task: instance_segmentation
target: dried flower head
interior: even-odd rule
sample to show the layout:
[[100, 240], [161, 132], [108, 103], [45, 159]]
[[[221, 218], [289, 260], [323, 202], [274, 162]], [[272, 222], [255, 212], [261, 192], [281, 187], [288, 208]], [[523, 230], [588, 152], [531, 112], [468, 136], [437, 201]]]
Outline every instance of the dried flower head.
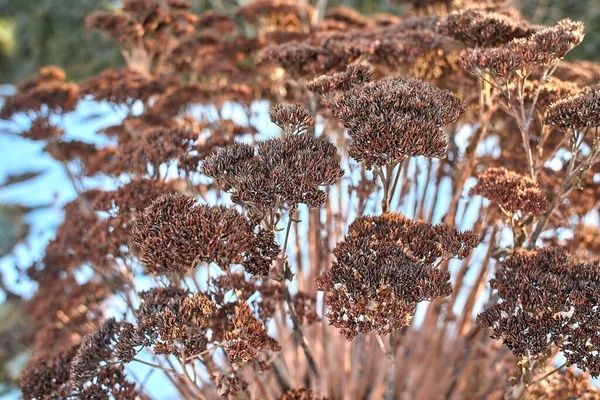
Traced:
[[501, 339], [518, 357], [529, 353], [533, 358], [546, 352], [551, 345], [557, 346], [566, 358], [569, 365], [577, 364], [580, 369], [587, 371], [593, 376], [600, 376], [600, 358], [598, 354], [597, 332], [600, 328], [600, 317], [596, 306], [600, 300], [600, 265], [596, 262], [587, 262], [576, 259], [560, 248], [551, 247], [530, 251], [521, 250], [511, 255], [499, 265], [494, 278], [490, 281], [490, 285], [500, 299], [497, 303], [486, 308], [478, 315], [477, 320], [483, 327], [490, 328], [494, 339]]
[[252, 146], [241, 144], [230, 146], [206, 158], [202, 166], [202, 172], [217, 181], [223, 189], [230, 192], [234, 202], [248, 206], [258, 219], [263, 219], [270, 211], [277, 211], [279, 207], [286, 205], [291, 209], [302, 203], [312, 207], [318, 207], [326, 201], [326, 194], [320, 187], [335, 184], [343, 175], [343, 171], [340, 167], [340, 160], [335, 146], [323, 137], [315, 137], [312, 133], [289, 134], [282, 139], [272, 139], [259, 143], [257, 154]]
[[478, 195], [488, 199], [499, 206], [507, 213], [511, 215], [520, 212], [527, 214], [542, 214], [548, 209], [549, 203], [539, 186], [531, 177], [522, 175], [515, 172], [509, 171], [501, 167], [499, 168], [491, 168], [487, 170], [478, 177], [477, 184], [469, 191], [469, 195]]
[[285, 104], [279, 103], [270, 106], [269, 111], [269, 117], [271, 121], [282, 129], [286, 135], [296, 134], [305, 132], [315, 124], [315, 120], [308, 110], [305, 107], [298, 103], [294, 104]]
[[485, 47], [494, 46], [509, 42], [516, 38], [526, 37], [533, 33], [533, 29], [531, 29], [525, 21], [517, 21], [503, 14], [468, 9], [454, 12], [442, 20], [438, 22], [437, 27], [439, 32], [443, 34], [448, 35], [464, 43], [470, 47]]
[[525, 400], [541, 400], [570, 399], [595, 400], [600, 399], [600, 390], [590, 382], [590, 375], [586, 373], [578, 373], [570, 369], [565, 370], [551, 375], [545, 379], [543, 379], [527, 387], [524, 397]]
[[345, 72], [336, 73], [330, 76], [324, 75], [316, 78], [307, 84], [307, 88], [311, 91], [321, 95], [327, 95], [337, 91], [343, 92], [347, 91], [356, 86], [362, 85], [371, 82], [373, 79], [373, 68], [370, 64], [362, 63], [356, 64], [349, 64], [346, 68]]
[[583, 129], [587, 128], [600, 126], [600, 85], [597, 85], [584, 88], [580, 93], [574, 95], [557, 101], [550, 106], [545, 114], [544, 123], [548, 125], [553, 125], [565, 128]]
[[387, 213], [376, 217], [359, 217], [350, 225], [348, 236], [333, 249], [336, 259], [330, 268], [317, 279], [318, 289], [326, 292], [325, 304], [330, 308], [327, 316], [331, 324], [337, 327], [350, 340], [360, 333], [366, 334], [374, 329], [380, 334], [386, 334], [409, 324], [418, 303], [449, 295], [452, 291], [449, 272], [439, 269], [441, 261], [456, 257], [465, 258], [480, 240], [470, 231], [460, 232], [443, 224], [432, 226], [422, 221], [409, 219], [398, 213]]
[[317, 75], [324, 74], [330, 71], [340, 64], [340, 59], [330, 51], [321, 46], [313, 46], [308, 44], [291, 42], [280, 45], [270, 46], [260, 51], [257, 56], [257, 62], [260, 64], [271, 64], [280, 66], [294, 77], [307, 77], [311, 78]]
[[326, 400], [326, 397], [320, 398], [322, 397], [315, 396], [314, 392], [310, 389], [303, 387], [295, 389], [292, 389], [284, 393], [280, 396], [278, 400]]
[[235, 312], [232, 318], [233, 328], [225, 334], [226, 345], [225, 350], [229, 361], [233, 364], [239, 364], [248, 363], [258, 356], [259, 352], [264, 350], [275, 351], [280, 351], [281, 348], [276, 340], [269, 337], [263, 324], [255, 318], [247, 303], [241, 300], [235, 307]]
[[118, 347], [123, 355], [132, 354], [132, 347], [147, 346], [151, 347], [155, 353], [165, 354], [194, 356], [206, 350], [208, 339], [209, 319], [213, 317], [217, 311], [215, 305], [209, 297], [201, 293], [191, 293], [187, 290], [173, 286], [161, 288], [155, 288], [139, 293], [141, 302], [137, 312], [137, 324], [133, 329], [129, 327], [119, 337]]
[[289, 29], [299, 29], [303, 21], [310, 21], [314, 11], [311, 5], [307, 3], [303, 3], [287, 0], [256, 0], [247, 3], [238, 10], [236, 15], [244, 20], [261, 28], [286, 27]]
[[380, 166], [399, 161], [407, 157], [423, 156], [428, 157], [441, 157], [445, 155], [447, 143], [446, 135], [442, 129], [444, 125], [455, 121], [466, 109], [465, 104], [457, 97], [448, 91], [442, 90], [417, 79], [393, 78], [387, 78], [366, 84], [345, 92], [338, 98], [334, 99], [329, 106], [331, 110], [347, 129], [351, 139], [349, 153], [355, 160], [364, 162], [366, 167], [370, 169], [373, 165]]
[[540, 29], [528, 37], [516, 39], [501, 46], [489, 48], [479, 48], [467, 51], [462, 58], [464, 68], [477, 75], [483, 72], [503, 80], [518, 72], [525, 77], [538, 67], [549, 67], [554, 65], [570, 51], [582, 42], [584, 27], [582, 23], [566, 19], [560, 21], [554, 26]]
[[168, 194], [155, 199], [143, 212], [132, 231], [132, 239], [141, 261], [152, 274], [182, 274], [202, 263], [208, 264], [214, 263], [227, 272], [232, 264], [241, 264], [250, 274], [267, 275], [272, 261], [278, 254], [279, 249], [272, 233], [260, 229], [255, 233], [255, 225], [246, 217], [234, 209], [221, 206], [199, 205], [193, 197], [177, 194]]

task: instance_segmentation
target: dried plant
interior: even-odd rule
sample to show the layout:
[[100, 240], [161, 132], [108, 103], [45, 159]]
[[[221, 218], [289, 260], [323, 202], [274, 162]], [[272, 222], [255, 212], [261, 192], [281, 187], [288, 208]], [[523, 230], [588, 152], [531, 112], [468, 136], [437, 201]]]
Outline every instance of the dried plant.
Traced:
[[[95, 12], [86, 23], [110, 36], [121, 49], [127, 67], [110, 69], [74, 85], [60, 68], [49, 66], [19, 85], [0, 110], [0, 119], [29, 119], [20, 136], [37, 142], [62, 167], [77, 196], [62, 206], [65, 216], [41, 258], [23, 270], [21, 278], [38, 287], [23, 308], [32, 322], [32, 333], [20, 339], [33, 353], [18, 382], [24, 399], [148, 399], [167, 396], [186, 399], [248, 398], [253, 399], [600, 399], [590, 377], [600, 376], [599, 347], [600, 245], [596, 224], [600, 205], [600, 92], [597, 80], [600, 67], [592, 63], [561, 61], [585, 37], [583, 24], [566, 19], [548, 27], [528, 24], [517, 11], [495, 1], [439, 0], [395, 1], [411, 5], [411, 16], [384, 14], [366, 16], [347, 6], [325, 10], [325, 1], [252, 0], [235, 9], [196, 15], [188, 0], [124, 0], [119, 10]], [[94, 138], [70, 139], [80, 102], [104, 103], [118, 120], [94, 132]], [[18, 297], [0, 283], [9, 301]]]

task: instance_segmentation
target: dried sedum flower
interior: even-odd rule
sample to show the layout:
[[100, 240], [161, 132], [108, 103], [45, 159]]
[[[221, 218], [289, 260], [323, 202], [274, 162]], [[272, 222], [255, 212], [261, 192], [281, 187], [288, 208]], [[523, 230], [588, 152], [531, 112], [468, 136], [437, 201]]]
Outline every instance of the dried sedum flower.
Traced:
[[534, 32], [525, 21], [516, 21], [508, 16], [502, 14], [491, 12], [485, 12], [471, 9], [467, 9], [454, 12], [442, 20], [438, 22], [437, 28], [440, 33], [450, 36], [464, 43], [470, 47], [489, 47], [509, 42], [516, 38], [526, 37], [530, 35]]
[[271, 121], [282, 129], [286, 135], [297, 134], [306, 132], [310, 128], [314, 126], [315, 120], [308, 110], [299, 103], [293, 104], [282, 104], [280, 103], [272, 105], [269, 109], [269, 117]]
[[324, 75], [316, 78], [307, 84], [307, 88], [311, 91], [321, 95], [327, 95], [337, 91], [344, 92], [349, 90], [353, 87], [371, 82], [373, 79], [373, 68], [370, 64], [362, 63], [356, 64], [349, 64], [346, 68], [345, 72], [336, 73], [330, 76]]
[[358, 334], [375, 330], [380, 334], [386, 334], [410, 324], [417, 303], [447, 296], [452, 292], [449, 272], [439, 269], [441, 261], [456, 257], [463, 259], [480, 242], [472, 231], [460, 232], [444, 224], [433, 226], [419, 220], [411, 220], [398, 213], [387, 213], [376, 217], [359, 217], [350, 225], [348, 234], [333, 250], [336, 259], [330, 268], [317, 279], [318, 289], [326, 292], [325, 304], [330, 308], [327, 315], [331, 325], [337, 326], [349, 341]]
[[225, 337], [226, 342], [225, 351], [230, 362], [235, 365], [251, 362], [257, 356], [260, 351], [267, 350], [276, 352], [282, 350], [279, 344], [276, 340], [269, 337], [263, 324], [255, 318], [248, 304], [244, 301], [239, 301], [235, 307], [235, 311], [232, 319], [233, 329], [226, 332]]
[[583, 129], [600, 126], [600, 84], [584, 88], [580, 93], [574, 95], [557, 101], [550, 106], [545, 114], [544, 123], [547, 125], [552, 125], [567, 128]]
[[569, 365], [575, 365], [594, 376], [600, 375], [600, 358], [598, 354], [598, 346], [597, 333], [600, 328], [600, 317], [597, 307], [600, 297], [600, 265], [596, 262], [587, 262], [576, 259], [559, 247], [549, 247], [531, 251], [520, 250], [509, 257], [499, 265], [494, 279], [490, 280], [490, 285], [500, 299], [497, 303], [486, 308], [478, 315], [477, 320], [483, 327], [490, 328], [494, 339], [500, 339], [518, 356], [529, 354], [534, 357], [545, 353], [552, 344], [561, 350]]
[[295, 208], [300, 204], [305, 204], [311, 207], [318, 207], [326, 201], [326, 194], [320, 187], [336, 183], [343, 175], [336, 147], [322, 136], [316, 137], [311, 133], [292, 133], [303, 129], [306, 124], [306, 114], [300, 118], [297, 114], [286, 123], [284, 118], [290, 109], [283, 113], [281, 108], [272, 108], [272, 118], [281, 126], [287, 126], [287, 130], [293, 132], [282, 138], [272, 139], [259, 143], [257, 151], [251, 146], [246, 144], [234, 144], [206, 158], [201, 167], [202, 173], [216, 180], [223, 189], [231, 193], [233, 202], [249, 207], [253, 217], [260, 219], [286, 205], [291, 209]]
[[500, 206], [506, 213], [513, 214], [520, 212], [527, 214], [542, 214], [548, 210], [549, 203], [539, 186], [531, 177], [519, 174], [513, 171], [509, 171], [502, 167], [497, 168], [490, 168], [480, 175], [476, 185], [468, 191], [470, 196], [479, 195]]
[[328, 105], [331, 110], [347, 129], [350, 136], [350, 146], [349, 153], [355, 160], [364, 162], [367, 169], [400, 161], [407, 157], [441, 157], [445, 155], [447, 143], [446, 135], [442, 129], [444, 125], [456, 121], [466, 108], [465, 104], [449, 91], [441, 90], [418, 79], [406, 78], [386, 78], [379, 81], [359, 86], [345, 92]]
[[562, 372], [553, 374], [545, 379], [528, 386], [524, 394], [524, 400], [545, 400], [566, 399], [596, 400], [600, 399], [600, 390], [591, 383], [589, 374], [576, 372], [571, 369], [567, 369]]
[[267, 276], [272, 261], [277, 257], [279, 250], [272, 233], [260, 229], [256, 233], [254, 224], [246, 217], [235, 209], [219, 206], [199, 205], [193, 197], [177, 194], [168, 194], [156, 199], [144, 210], [132, 232], [132, 239], [141, 261], [152, 274], [182, 274], [201, 263], [214, 263], [227, 272], [232, 264], [241, 264], [250, 274]]
[[501, 46], [490, 48], [479, 48], [467, 51], [462, 58], [463, 68], [478, 76], [482, 71], [500, 79], [506, 79], [518, 72], [523, 76], [527, 76], [537, 67], [549, 67], [555, 64], [571, 50], [582, 42], [584, 27], [582, 23], [566, 19], [558, 22], [556, 26], [539, 29], [529, 37], [516, 39]]
[[314, 392], [310, 389], [303, 387], [295, 389], [289, 390], [281, 395], [278, 400], [326, 400], [326, 397], [322, 397], [315, 396]]

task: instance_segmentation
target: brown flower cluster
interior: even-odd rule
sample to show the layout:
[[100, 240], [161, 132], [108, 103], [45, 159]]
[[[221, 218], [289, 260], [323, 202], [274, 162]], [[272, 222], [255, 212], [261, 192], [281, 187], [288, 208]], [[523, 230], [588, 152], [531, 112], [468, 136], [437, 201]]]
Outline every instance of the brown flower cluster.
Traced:
[[269, 337], [262, 323], [255, 318], [250, 308], [246, 302], [240, 301], [235, 307], [235, 311], [231, 321], [234, 328], [226, 332], [225, 336], [226, 344], [225, 348], [229, 361], [233, 364], [240, 364], [250, 362], [257, 357], [260, 351], [267, 350], [276, 352], [281, 350], [279, 343], [275, 340]]
[[201, 264], [215, 264], [226, 272], [232, 264], [240, 264], [252, 275], [267, 275], [272, 262], [278, 255], [279, 249], [272, 232], [258, 228], [258, 233], [253, 223], [245, 216], [234, 209], [221, 206], [210, 206], [197, 203], [193, 197], [179, 194], [168, 194], [157, 198], [144, 210], [131, 233], [133, 243], [141, 261], [152, 274], [182, 274]]
[[438, 22], [437, 27], [440, 33], [450, 36], [462, 42], [469, 47], [484, 47], [495, 46], [509, 42], [517, 38], [522, 38], [530, 35], [535, 31], [524, 21], [516, 21], [509, 16], [498, 13], [468, 9], [454, 12], [442, 20]]
[[234, 144], [206, 158], [201, 167], [202, 173], [214, 179], [225, 190], [231, 193], [233, 202], [249, 207], [253, 217], [261, 220], [285, 205], [292, 209], [302, 203], [312, 207], [318, 207], [326, 201], [326, 194], [320, 187], [334, 184], [345, 174], [340, 166], [340, 161], [336, 147], [323, 137], [316, 137], [311, 133], [304, 131], [315, 122], [304, 109], [297, 106], [276, 106], [271, 108], [270, 116], [275, 123], [283, 128], [287, 134], [284, 138], [272, 139], [259, 143], [257, 151], [253, 146], [245, 144]]
[[283, 104], [279, 103], [271, 106], [269, 110], [269, 117], [271, 121], [282, 129], [285, 135], [288, 135], [304, 133], [315, 124], [315, 120], [311, 114], [300, 104]]
[[565, 128], [571, 128], [583, 130], [587, 128], [596, 127], [600, 127], [600, 85], [597, 85], [584, 88], [580, 93], [561, 99], [550, 105], [545, 115], [544, 123], [548, 125], [553, 125]]
[[308, 3], [303, 3], [287, 0], [257, 0], [249, 2], [237, 10], [236, 15], [246, 21], [262, 29], [268, 29], [272, 30], [279, 29], [290, 30], [294, 29], [299, 30], [303, 24], [302, 21], [310, 21], [314, 10]]
[[19, 86], [16, 94], [6, 98], [0, 113], [0, 118], [5, 119], [10, 119], [14, 115], [18, 113], [27, 113], [39, 118], [46, 118], [50, 114], [64, 114], [74, 110], [79, 100], [79, 89], [76, 84], [67, 82], [64, 72], [56, 67], [43, 67], [38, 74], [29, 79]]
[[498, 266], [495, 276], [490, 282], [491, 287], [497, 294], [500, 300], [482, 311], [477, 318], [481, 325], [492, 330], [492, 338], [501, 340], [518, 356], [529, 354], [533, 357], [544, 354], [552, 344], [557, 346], [566, 358], [569, 365], [575, 365], [594, 376], [600, 375], [600, 359], [598, 355], [598, 343], [595, 338], [600, 326], [600, 320], [596, 304], [600, 299], [600, 267], [598, 263], [581, 261], [571, 256], [562, 249], [552, 247], [529, 251], [521, 250], [510, 256]]
[[380, 166], [400, 161], [408, 157], [422, 156], [427, 157], [443, 157], [446, 151], [447, 139], [442, 127], [447, 124], [456, 121], [466, 108], [465, 104], [457, 97], [448, 91], [442, 90], [417, 79], [395, 78], [386, 78], [379, 81], [366, 84], [345, 92], [331, 102], [329, 108], [348, 130], [350, 136], [349, 153], [355, 160], [364, 162], [366, 167], [370, 169], [373, 165]]
[[524, 395], [524, 400], [543, 400], [566, 399], [596, 400], [600, 399], [600, 390], [591, 383], [589, 374], [583, 373], [578, 373], [570, 369], [568, 369], [562, 372], [555, 374], [528, 387]]
[[430, 225], [422, 221], [409, 219], [398, 213], [388, 213], [374, 217], [359, 217], [350, 225], [348, 234], [333, 250], [336, 259], [330, 268], [317, 279], [318, 289], [326, 292], [325, 304], [329, 307], [328, 318], [331, 324], [337, 327], [350, 340], [358, 334], [375, 330], [380, 334], [386, 334], [410, 324], [416, 305], [420, 302], [447, 296], [453, 292], [449, 272], [439, 269], [441, 261], [456, 257], [463, 259], [480, 241], [472, 231], [460, 232], [444, 224]]
[[483, 72], [500, 79], [507, 78], [518, 72], [523, 76], [526, 76], [538, 67], [549, 67], [555, 64], [571, 50], [582, 42], [584, 27], [582, 23], [566, 19], [558, 22], [555, 26], [538, 29], [535, 33], [525, 38], [515, 39], [498, 47], [484, 48], [479, 48], [467, 51], [463, 56], [462, 61], [465, 69], [477, 75]]
[[134, 400], [139, 398], [135, 385], [127, 379], [123, 366], [108, 362], [111, 357], [111, 347], [114, 343], [115, 335], [118, 324], [111, 318], [100, 326], [98, 330], [85, 336], [80, 344], [75, 345], [55, 356], [31, 362], [18, 381], [22, 389], [23, 398], [28, 400], [39, 399], [69, 399], [73, 398], [90, 399], [100, 399], [113, 398], [117, 400]]
[[477, 183], [474, 187], [470, 189], [469, 195], [479, 195], [500, 206], [506, 212], [511, 215], [520, 212], [527, 214], [542, 214], [548, 209], [549, 203], [539, 186], [531, 177], [519, 174], [501, 167], [497, 168], [490, 168], [483, 173], [479, 175]]
[[282, 394], [279, 398], [279, 400], [326, 400], [326, 397], [321, 397], [315, 396], [314, 392], [310, 389], [304, 387], [300, 387], [302, 388], [293, 389], [286, 392]]
[[349, 64], [346, 68], [345, 72], [336, 73], [332, 75], [324, 75], [316, 78], [307, 84], [307, 88], [311, 91], [324, 96], [332, 94], [336, 92], [345, 92], [356, 86], [362, 85], [371, 82], [373, 79], [373, 68], [370, 64], [362, 63], [356, 64]]
[[124, 362], [130, 362], [143, 346], [150, 347], [155, 353], [179, 356], [183, 354], [187, 357], [196, 355], [206, 350], [209, 339], [208, 333], [209, 321], [216, 313], [216, 306], [209, 297], [201, 293], [191, 293], [187, 290], [173, 286], [156, 288], [139, 293], [141, 303], [136, 313], [137, 325], [124, 323], [122, 331], [118, 336], [115, 352], [119, 359]]

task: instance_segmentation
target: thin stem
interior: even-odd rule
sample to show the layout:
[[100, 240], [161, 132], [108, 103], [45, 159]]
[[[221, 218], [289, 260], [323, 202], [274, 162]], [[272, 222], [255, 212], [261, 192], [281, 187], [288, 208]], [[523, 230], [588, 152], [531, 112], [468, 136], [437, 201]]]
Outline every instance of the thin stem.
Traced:
[[533, 385], [538, 383], [544, 380], [550, 376], [557, 372], [564, 367], [567, 366], [567, 362], [564, 362], [564, 363], [547, 373], [543, 376], [533, 381], [530, 385]]
[[393, 332], [390, 332], [389, 337], [389, 344], [387, 353], [388, 363], [387, 380], [388, 378], [388, 387], [386, 399], [389, 400], [393, 400], [394, 398], [395, 365], [394, 342], [393, 336]]

